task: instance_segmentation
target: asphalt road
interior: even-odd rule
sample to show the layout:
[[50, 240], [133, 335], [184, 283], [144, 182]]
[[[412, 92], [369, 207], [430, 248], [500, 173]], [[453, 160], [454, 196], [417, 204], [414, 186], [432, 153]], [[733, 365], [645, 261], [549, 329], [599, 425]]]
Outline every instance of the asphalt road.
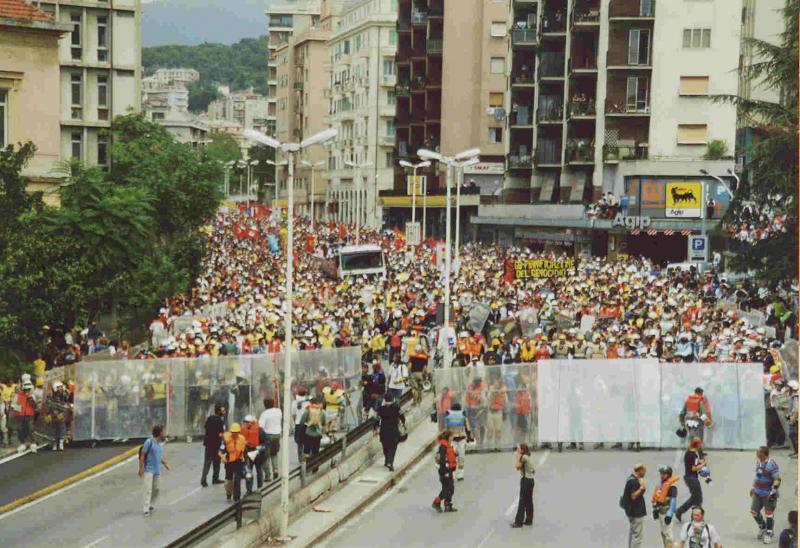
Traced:
[[[617, 503], [626, 479], [635, 463], [642, 462], [649, 468], [646, 478], [648, 509], [653, 486], [657, 480], [657, 466], [663, 463], [674, 465], [683, 455], [676, 451], [643, 451], [639, 453], [623, 451], [598, 450], [594, 451], [536, 452], [537, 468], [534, 493], [534, 525], [513, 530], [509, 526], [516, 511], [519, 475], [513, 468], [513, 455], [509, 453], [467, 455], [466, 481], [457, 483], [454, 504], [459, 511], [453, 514], [437, 514], [429, 505], [440, 488], [432, 457], [427, 457], [402, 481], [322, 544], [326, 548], [344, 548], [400, 545], [408, 547], [452, 546], [482, 548], [518, 546], [619, 548], [626, 546], [628, 521]], [[761, 545], [755, 540], [756, 526], [750, 515], [748, 492], [752, 483], [756, 460], [755, 452], [714, 451], [710, 453], [713, 481], [710, 485], [703, 484], [707, 520], [716, 527], [726, 548]], [[786, 526], [786, 514], [797, 507], [797, 461], [789, 459], [787, 449], [773, 452], [783, 475], [783, 486], [776, 513], [776, 534]], [[645, 522], [645, 547], [661, 547], [658, 525], [650, 516]], [[679, 505], [688, 495], [688, 490], [681, 480], [678, 493]]]
[[[142, 515], [142, 496], [141, 481], [137, 474], [136, 455], [94, 477], [88, 478], [22, 508], [0, 515], [0, 546], [12, 546], [80, 548], [85, 547], [149, 547], [165, 545], [227, 507], [223, 484], [201, 488], [199, 484], [203, 460], [202, 442], [185, 443], [176, 441], [167, 444], [163, 456], [172, 468], [171, 472], [162, 470], [161, 492], [152, 515], [146, 518]], [[42, 455], [33, 455], [18, 459], [28, 477], [36, 477], [36, 459]], [[295, 449], [292, 445], [291, 466], [296, 466]], [[0, 465], [3, 474], [8, 474], [4, 467], [17, 461]], [[87, 455], [103, 449], [85, 450]], [[68, 456], [71, 452], [66, 451], [60, 455]]]

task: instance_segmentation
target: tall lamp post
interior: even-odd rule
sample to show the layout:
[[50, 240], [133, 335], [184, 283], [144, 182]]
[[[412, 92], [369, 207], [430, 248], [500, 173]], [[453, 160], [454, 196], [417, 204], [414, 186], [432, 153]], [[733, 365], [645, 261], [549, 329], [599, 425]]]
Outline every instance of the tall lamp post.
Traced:
[[[299, 143], [281, 143], [274, 138], [254, 130], [244, 130], [244, 136], [249, 139], [288, 153], [287, 210], [286, 286], [285, 323], [285, 353], [282, 446], [286, 449], [290, 448], [289, 433], [292, 423], [291, 410], [292, 397], [291, 392], [292, 317], [293, 309], [293, 264], [292, 260], [293, 242], [293, 207], [294, 203], [293, 182], [293, 174], [295, 157], [300, 151], [313, 145], [322, 143], [334, 137], [337, 133], [337, 129], [327, 129], [312, 136]], [[288, 539], [289, 509], [289, 450], [284, 450], [281, 455], [281, 512], [280, 535], [282, 539]]]
[[456, 195], [456, 216], [455, 239], [455, 258], [457, 263], [459, 261], [460, 245], [460, 203], [461, 187], [463, 186], [464, 178], [464, 172], [465, 168], [480, 163], [480, 158], [474, 157], [457, 164], [459, 171], [459, 177]]
[[373, 166], [372, 162], [366, 162], [358, 164], [350, 161], [344, 161], [346, 166], [353, 168], [354, 172], [354, 180], [356, 175], [358, 175], [356, 187], [355, 205], [356, 229], [356, 244], [358, 244], [360, 240], [360, 233], [361, 219], [363, 215], [362, 209], [364, 209], [365, 201], [363, 196], [361, 196], [363, 188], [361, 177], [361, 170]]
[[450, 212], [452, 169], [457, 162], [463, 162], [480, 155], [480, 149], [475, 148], [463, 151], [451, 157], [444, 156], [439, 153], [426, 149], [418, 149], [417, 154], [421, 159], [438, 161], [446, 165], [446, 240], [445, 263], [444, 310], [444, 319], [443, 326], [440, 332], [440, 345], [443, 341], [443, 359], [445, 368], [451, 368], [450, 357], [449, 332], [450, 314], [450, 288], [451, 266], [451, 228]]
[[279, 166], [288, 166], [288, 160], [284, 160], [279, 162], [276, 162], [272, 160], [267, 159], [266, 162], [268, 164], [274, 166], [274, 181], [272, 186], [274, 187], [273, 194], [273, 199], [277, 201], [278, 195], [278, 184], [277, 175]]
[[413, 174], [412, 193], [412, 224], [416, 222], [416, 218], [415, 214], [416, 210], [417, 178], [417, 170], [420, 168], [430, 167], [431, 163], [430, 161], [425, 161], [413, 164], [405, 160], [400, 160], [399, 163], [402, 167], [412, 169]]
[[311, 168], [311, 188], [310, 192], [311, 200], [311, 230], [313, 234], [314, 228], [314, 211], [315, 189], [315, 179], [314, 177], [316, 168], [322, 167], [326, 165], [326, 161], [320, 161], [313, 164], [304, 160], [300, 163], [303, 165]]

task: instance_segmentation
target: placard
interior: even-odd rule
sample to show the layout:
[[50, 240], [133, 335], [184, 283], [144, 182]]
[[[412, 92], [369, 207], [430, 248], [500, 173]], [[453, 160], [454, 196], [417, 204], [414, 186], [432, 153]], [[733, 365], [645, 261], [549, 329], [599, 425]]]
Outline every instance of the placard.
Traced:
[[703, 205], [702, 182], [668, 182], [665, 186], [665, 197], [666, 207], [665, 216], [669, 218], [700, 218]]
[[561, 278], [571, 274], [575, 267], [575, 258], [553, 260], [545, 259], [532, 259], [516, 260], [514, 263], [515, 279], [540, 278]]

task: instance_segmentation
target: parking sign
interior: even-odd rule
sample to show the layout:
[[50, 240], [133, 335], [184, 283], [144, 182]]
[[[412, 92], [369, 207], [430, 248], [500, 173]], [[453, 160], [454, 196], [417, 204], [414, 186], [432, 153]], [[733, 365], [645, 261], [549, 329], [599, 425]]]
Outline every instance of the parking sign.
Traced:
[[704, 235], [692, 235], [688, 237], [688, 246], [687, 261], [708, 261], [709, 254], [708, 251], [708, 237]]

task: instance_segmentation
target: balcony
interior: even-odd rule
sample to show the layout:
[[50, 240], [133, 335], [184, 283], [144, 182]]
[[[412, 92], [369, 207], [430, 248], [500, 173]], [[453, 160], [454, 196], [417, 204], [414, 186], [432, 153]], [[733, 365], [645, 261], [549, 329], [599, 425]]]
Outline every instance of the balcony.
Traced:
[[565, 15], [563, 11], [558, 10], [554, 13], [550, 14], [545, 14], [542, 16], [541, 29], [543, 35], [557, 35], [565, 33], [566, 27]]
[[561, 163], [560, 150], [550, 146], [537, 147], [536, 151], [535, 162], [538, 167], [560, 167]]
[[523, 155], [515, 154], [510, 154], [507, 158], [508, 169], [512, 170], [521, 169], [532, 169], [533, 157], [528, 154]]
[[567, 142], [566, 149], [566, 157], [567, 163], [572, 165], [589, 164], [594, 164], [594, 142], [586, 139], [571, 139]]
[[513, 29], [511, 32], [511, 36], [512, 44], [517, 47], [534, 47], [538, 45], [538, 38], [535, 29]]
[[644, 160], [648, 159], [649, 144], [645, 142], [638, 142], [631, 140], [627, 141], [623, 140], [619, 140], [616, 145], [605, 144], [603, 148], [603, 158], [605, 163], [612, 164], [627, 160]]
[[410, 30], [411, 26], [411, 24], [410, 20], [402, 20], [398, 19], [397, 24], [397, 30], [400, 31], [406, 31]]
[[432, 38], [427, 40], [427, 50], [428, 54], [441, 54], [443, 50], [443, 39], [439, 38]]
[[413, 10], [411, 16], [411, 24], [415, 26], [420, 25], [426, 25], [428, 20], [428, 15], [424, 12]]
[[570, 118], [577, 119], [585, 119], [594, 118], [596, 115], [596, 107], [594, 99], [579, 96], [574, 98], [569, 104], [569, 111]]
[[600, 23], [600, 16], [599, 9], [590, 9], [585, 11], [579, 12], [577, 11], [573, 12], [573, 27], [599, 27]]
[[557, 52], [546, 52], [539, 55], [539, 75], [540, 79], [544, 78], [557, 79], [563, 79], [564, 75], [564, 66], [565, 58], [563, 53]]
[[609, 21], [640, 21], [653, 20], [655, 16], [655, 0], [611, 0], [609, 7]]
[[391, 147], [395, 146], [396, 139], [395, 135], [381, 135], [378, 139], [379, 146], [386, 146]]
[[388, 87], [393, 87], [397, 85], [397, 79], [396, 75], [384, 74], [386, 75], [382, 75], [380, 82], [381, 86]]
[[516, 110], [511, 113], [509, 121], [509, 125], [512, 127], [532, 127], [532, 119], [529, 107], [516, 107]]
[[414, 108], [411, 113], [410, 119], [412, 125], [417, 124], [424, 124], [426, 115], [426, 112], [424, 108]]
[[396, 97], [406, 97], [410, 96], [410, 92], [411, 88], [409, 82], [405, 81], [400, 83], [395, 86], [395, 91]]
[[607, 116], [612, 117], [645, 117], [650, 115], [650, 105], [646, 102], [629, 103], [620, 101], [619, 102], [607, 98], [605, 111]]
[[563, 120], [563, 106], [560, 104], [552, 105], [541, 105], [541, 103], [537, 111], [537, 121], [541, 124], [561, 124]]
[[511, 76], [511, 83], [512, 87], [527, 87], [535, 85], [535, 80], [533, 74], [529, 72], [521, 72], [521, 71], [517, 74]]
[[302, 82], [294, 82], [293, 87], [294, 90], [303, 90], [304, 88], [304, 83]]

